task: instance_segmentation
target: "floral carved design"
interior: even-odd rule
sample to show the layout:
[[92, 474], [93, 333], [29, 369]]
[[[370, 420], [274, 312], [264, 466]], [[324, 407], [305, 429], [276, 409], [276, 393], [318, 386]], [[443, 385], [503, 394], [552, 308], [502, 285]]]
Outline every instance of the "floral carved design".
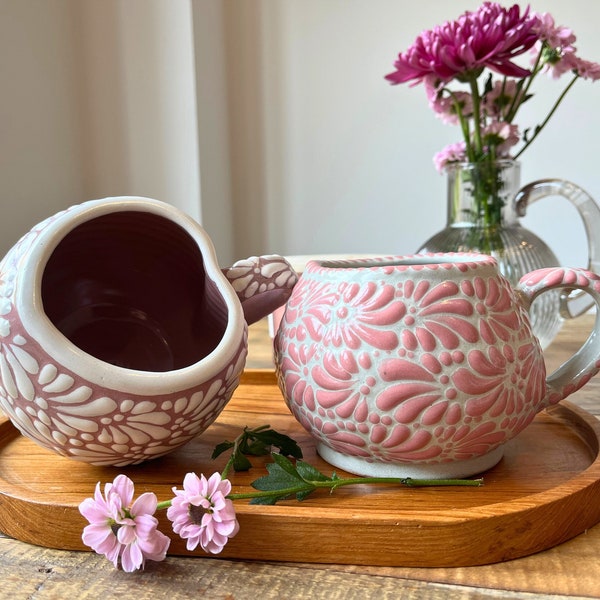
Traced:
[[205, 430], [218, 416], [237, 387], [247, 354], [247, 327], [241, 334], [239, 347], [235, 348], [229, 361], [205, 383], [199, 383], [190, 389], [143, 395], [124, 392], [88, 382], [67, 366], [58, 362], [32, 338], [23, 324], [17, 310], [15, 298], [24, 259], [44, 229], [76, 206], [43, 221], [21, 239], [0, 263], [0, 408], [20, 431], [40, 445], [59, 454], [92, 464], [122, 466], [138, 463], [167, 454]]
[[251, 324], [278, 308], [288, 299], [298, 278], [290, 264], [282, 257], [278, 255], [265, 255], [263, 256], [254, 256], [237, 262], [231, 267], [223, 271], [238, 297], [242, 305], [246, 322]]
[[545, 368], [537, 340], [533, 337], [525, 309], [519, 305], [509, 284], [501, 277], [471, 274], [428, 277], [427, 271], [440, 271], [441, 265], [418, 268], [425, 271], [418, 277], [394, 276], [394, 266], [373, 267], [370, 275], [351, 282], [337, 281], [316, 269], [304, 274], [290, 299], [274, 345], [280, 385], [292, 413], [320, 442], [343, 454], [378, 461], [400, 463], [437, 463], [474, 458], [490, 452], [523, 429], [540, 409], [546, 393]]
[[206, 384], [177, 393], [157, 396], [139, 396], [90, 385], [64, 366], [35, 358], [45, 355], [35, 342], [26, 338], [26, 333], [15, 324], [0, 339], [2, 345], [0, 357], [0, 407], [23, 434], [50, 450], [91, 464], [121, 466], [138, 463], [167, 454], [205, 430], [218, 416], [237, 387], [246, 357], [246, 345], [242, 346], [234, 360]]

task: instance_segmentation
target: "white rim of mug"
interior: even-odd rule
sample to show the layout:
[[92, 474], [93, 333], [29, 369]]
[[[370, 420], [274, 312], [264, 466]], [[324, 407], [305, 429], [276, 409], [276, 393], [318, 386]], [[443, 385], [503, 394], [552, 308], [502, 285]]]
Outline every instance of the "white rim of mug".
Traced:
[[[17, 310], [24, 328], [48, 356], [53, 361], [94, 385], [137, 395], [156, 395], [167, 387], [170, 392], [177, 392], [193, 388], [217, 375], [229, 363], [233, 360], [243, 338], [245, 322], [240, 302], [235, 292], [218, 266], [215, 249], [208, 235], [196, 221], [172, 205], [153, 199], [135, 196], [122, 196], [88, 201], [69, 209], [70, 218], [66, 221], [59, 218], [45, 226], [30, 249], [23, 268], [32, 270], [32, 277], [18, 277]], [[207, 275], [216, 285], [227, 307], [228, 317], [225, 331], [218, 345], [208, 356], [193, 364], [176, 370], [161, 372], [143, 371], [116, 366], [101, 360], [83, 351], [64, 336], [49, 319], [42, 308], [41, 283], [45, 267], [53, 251], [69, 232], [86, 222], [109, 213], [127, 211], [149, 212], [167, 218], [184, 229], [194, 240], [203, 256]], [[202, 368], [202, 376], [198, 374], [198, 368]]]
[[343, 259], [313, 259], [308, 261], [305, 270], [322, 269], [366, 269], [392, 267], [402, 270], [416, 270], [421, 271], [430, 265], [430, 271], [458, 268], [457, 265], [464, 265], [471, 269], [498, 266], [495, 257], [481, 253], [471, 252], [438, 252], [436, 253], [427, 253], [406, 255]]

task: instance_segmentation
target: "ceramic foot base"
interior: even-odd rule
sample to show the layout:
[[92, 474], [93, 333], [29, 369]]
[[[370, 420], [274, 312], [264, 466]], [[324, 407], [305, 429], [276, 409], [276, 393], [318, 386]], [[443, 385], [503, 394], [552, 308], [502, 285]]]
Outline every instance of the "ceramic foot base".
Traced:
[[317, 452], [325, 461], [334, 466], [356, 475], [371, 477], [409, 477], [415, 479], [444, 479], [469, 477], [484, 472], [494, 466], [502, 459], [504, 448], [500, 447], [487, 454], [477, 458], [449, 463], [435, 464], [405, 464], [381, 462], [370, 462], [363, 458], [354, 456], [348, 456], [340, 453], [319, 442], [317, 446]]

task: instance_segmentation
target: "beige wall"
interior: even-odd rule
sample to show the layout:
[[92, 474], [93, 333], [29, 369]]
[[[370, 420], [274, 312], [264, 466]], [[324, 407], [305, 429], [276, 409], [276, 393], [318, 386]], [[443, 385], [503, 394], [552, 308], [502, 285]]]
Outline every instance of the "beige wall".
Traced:
[[[388, 254], [414, 252], [423, 241], [445, 224], [445, 180], [433, 169], [432, 156], [446, 144], [458, 140], [458, 131], [435, 118], [428, 106], [422, 87], [389, 86], [382, 77], [391, 71], [397, 53], [407, 48], [420, 32], [481, 4], [472, 0], [429, 0], [414, 3], [408, 0], [257, 0], [227, 5], [245, 8], [228, 13], [230, 49], [237, 59], [230, 64], [232, 121], [237, 137], [233, 142], [234, 204], [244, 251], [272, 248], [291, 254], [369, 252]], [[551, 125], [523, 157], [523, 183], [542, 177], [558, 177], [573, 180], [600, 200], [600, 172], [597, 165], [600, 147], [600, 83], [579, 82], [560, 108]], [[532, 207], [523, 223], [549, 242], [563, 263], [579, 265], [588, 261], [582, 223], [572, 206], [561, 199], [547, 199]], [[531, 1], [533, 9], [552, 12], [557, 22], [571, 26], [577, 34], [581, 55], [600, 62], [600, 39], [597, 34], [600, 4], [578, 0]], [[539, 95], [525, 110], [534, 125], [563, 88], [561, 83], [542, 80]]]
[[0, 70], [2, 85], [0, 96], [0, 246], [3, 253], [34, 223], [62, 207], [65, 202], [72, 203], [80, 198], [83, 192], [84, 178], [81, 167], [81, 118], [78, 85], [78, 55], [73, 52], [72, 42], [75, 24], [68, 4], [62, 1], [34, 2], [0, 2]]
[[[457, 137], [457, 131], [433, 117], [420, 87], [390, 87], [383, 79], [398, 52], [406, 48], [419, 32], [480, 4], [471, 0], [237, 0], [0, 0], [0, 71], [3, 85], [0, 101], [0, 251], [4, 251], [35, 222], [74, 202], [110, 195], [147, 195], [174, 203], [202, 222], [214, 241], [222, 264], [253, 253], [276, 252], [287, 254], [362, 252], [409, 253], [441, 226], [445, 216], [445, 184], [432, 167], [432, 154]], [[523, 181], [550, 176], [572, 179], [599, 199], [600, 83], [579, 82], [546, 132], [523, 157]], [[524, 223], [549, 241], [563, 262], [578, 265], [585, 261], [584, 231], [570, 205], [549, 200], [533, 207]], [[600, 39], [597, 35], [600, 5], [583, 0], [532, 0], [533, 9], [550, 10], [559, 22], [570, 25], [577, 32], [581, 54], [600, 61]], [[550, 103], [560, 86], [546, 81], [536, 106]]]
[[185, 0], [125, 0], [2, 0], [0, 7], [0, 56], [2, 74], [0, 160], [0, 247], [4, 253], [18, 237], [38, 221], [60, 209], [88, 199], [122, 195], [150, 196], [172, 203], [201, 221], [200, 179], [195, 64], [191, 5]]

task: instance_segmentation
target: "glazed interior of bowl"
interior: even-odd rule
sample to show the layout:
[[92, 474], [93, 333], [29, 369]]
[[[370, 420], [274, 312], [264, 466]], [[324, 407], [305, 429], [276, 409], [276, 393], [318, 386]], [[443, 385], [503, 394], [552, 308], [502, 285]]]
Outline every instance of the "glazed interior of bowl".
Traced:
[[77, 226], [62, 239], [52, 253], [43, 272], [41, 295], [45, 313], [56, 328], [80, 349], [100, 360], [125, 368], [145, 371], [162, 372], [180, 369], [198, 362], [212, 352], [223, 338], [228, 317], [225, 303], [215, 283], [207, 276], [202, 254], [196, 242], [183, 228], [164, 217], [149, 212], [121, 211], [100, 216]]

